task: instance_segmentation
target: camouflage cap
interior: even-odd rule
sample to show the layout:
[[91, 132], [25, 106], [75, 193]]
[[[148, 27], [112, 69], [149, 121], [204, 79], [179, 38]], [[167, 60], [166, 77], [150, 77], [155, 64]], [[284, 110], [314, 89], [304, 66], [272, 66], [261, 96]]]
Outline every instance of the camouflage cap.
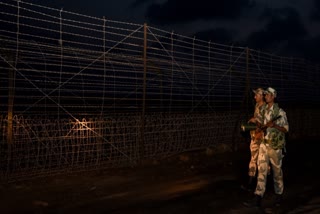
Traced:
[[256, 94], [258, 94], [263, 95], [264, 91], [262, 88], [258, 88], [252, 91]]
[[277, 93], [275, 89], [271, 87], [268, 87], [264, 92], [264, 94], [272, 94], [275, 98], [277, 95]]

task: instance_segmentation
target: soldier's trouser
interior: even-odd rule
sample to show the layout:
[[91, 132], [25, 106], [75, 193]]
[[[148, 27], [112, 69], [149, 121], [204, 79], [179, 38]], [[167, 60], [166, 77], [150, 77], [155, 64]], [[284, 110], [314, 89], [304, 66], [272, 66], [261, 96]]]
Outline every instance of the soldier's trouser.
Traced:
[[256, 196], [257, 195], [263, 196], [265, 192], [267, 180], [268, 166], [270, 162], [273, 172], [274, 190], [276, 194], [282, 194], [284, 189], [282, 168], [282, 157], [283, 159], [282, 151], [281, 149], [275, 150], [263, 143], [261, 143], [259, 148], [258, 163], [258, 173], [257, 186], [255, 192]]
[[256, 175], [257, 167], [257, 163], [259, 151], [260, 142], [256, 142], [258, 141], [253, 137], [251, 139], [250, 146], [251, 158], [249, 164], [249, 169], [248, 174], [250, 177], [254, 177]]

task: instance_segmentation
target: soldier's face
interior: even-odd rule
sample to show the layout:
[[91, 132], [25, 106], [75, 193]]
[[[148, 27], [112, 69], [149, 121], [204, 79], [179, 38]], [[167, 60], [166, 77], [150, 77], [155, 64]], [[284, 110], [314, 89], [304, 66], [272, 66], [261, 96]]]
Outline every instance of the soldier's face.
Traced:
[[272, 102], [274, 100], [274, 96], [271, 94], [265, 94], [265, 99], [267, 103]]
[[255, 94], [255, 97], [254, 97], [257, 103], [258, 102], [259, 102], [263, 100], [263, 95], [261, 94]]

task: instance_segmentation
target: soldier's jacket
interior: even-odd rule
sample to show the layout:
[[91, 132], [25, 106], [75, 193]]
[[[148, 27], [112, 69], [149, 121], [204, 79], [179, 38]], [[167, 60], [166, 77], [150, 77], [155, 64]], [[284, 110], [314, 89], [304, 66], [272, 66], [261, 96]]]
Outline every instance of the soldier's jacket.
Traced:
[[[269, 109], [267, 108], [267, 104], [262, 111], [261, 111], [263, 119], [263, 125], [280, 115], [282, 117], [273, 122], [279, 126], [284, 127], [288, 132], [289, 130], [289, 125], [287, 119], [286, 113], [283, 109], [279, 108], [278, 104], [274, 103], [272, 107]], [[266, 130], [264, 137], [263, 143], [267, 144], [270, 146], [274, 149], [280, 149], [284, 148], [285, 144], [285, 133], [284, 133], [273, 127], [268, 127]]]
[[[262, 116], [263, 111], [266, 107], [266, 105], [265, 103], [260, 106], [258, 105], [260, 104], [256, 103], [254, 113], [254, 117], [257, 121], [258, 122], [261, 124], [263, 124], [263, 114]], [[255, 130], [251, 130], [250, 133], [252, 139], [255, 140], [259, 141], [262, 140], [263, 136], [263, 132], [261, 130], [257, 129]]]

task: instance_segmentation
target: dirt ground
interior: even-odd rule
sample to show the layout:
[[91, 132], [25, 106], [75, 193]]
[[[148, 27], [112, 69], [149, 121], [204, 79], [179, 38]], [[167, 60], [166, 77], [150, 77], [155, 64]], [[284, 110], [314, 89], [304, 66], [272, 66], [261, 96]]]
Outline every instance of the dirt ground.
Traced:
[[32, 180], [19, 183], [0, 184], [0, 213], [60, 213], [116, 213], [145, 214], [149, 213], [162, 214], [175, 214], [182, 213], [186, 214], [233, 213], [320, 213], [320, 186], [318, 168], [319, 158], [315, 149], [317, 140], [305, 140], [305, 142], [299, 141], [290, 141], [287, 150], [283, 165], [285, 186], [284, 201], [280, 207], [275, 208], [271, 205], [274, 199], [272, 179], [272, 174], [268, 178], [267, 191], [263, 200], [261, 209], [255, 208], [247, 208], [241, 203], [252, 196], [252, 192], [243, 191], [240, 187], [247, 179], [247, 169], [249, 158], [248, 144], [241, 144], [236, 152], [214, 153], [208, 154], [208, 150], [204, 151], [189, 152], [182, 154], [138, 168], [108, 170], [103, 172], [85, 173], [69, 176], [59, 176]]

